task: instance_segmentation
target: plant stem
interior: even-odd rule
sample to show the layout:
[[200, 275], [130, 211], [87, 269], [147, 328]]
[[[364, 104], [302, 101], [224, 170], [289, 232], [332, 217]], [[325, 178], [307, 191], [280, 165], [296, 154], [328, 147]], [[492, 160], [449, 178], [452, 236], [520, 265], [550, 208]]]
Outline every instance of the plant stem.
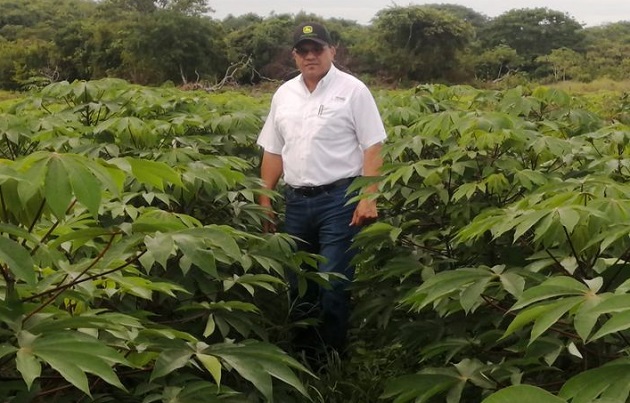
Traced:
[[107, 271], [100, 273], [88, 276], [84, 278], [79, 280], [75, 280], [70, 283], [66, 285], [60, 285], [53, 289], [45, 291], [41, 293], [23, 299], [23, 302], [31, 301], [45, 296], [49, 294], [64, 290], [75, 285], [101, 277], [102, 277], [120, 270], [137, 261], [142, 256], [146, 253], [146, 250], [140, 253], [134, 258], [130, 259], [123, 264]]
[[[57, 220], [49, 229], [43, 237], [41, 238], [39, 243], [35, 246], [31, 252], [31, 255], [35, 255], [34, 254], [44, 242], [54, 231], [59, 225], [61, 221]], [[65, 211], [67, 215], [73, 207], [77, 203], [76, 197]], [[37, 216], [40, 216], [42, 212], [44, 206], [45, 200], [43, 200], [42, 204], [38, 212]], [[35, 220], [32, 225], [29, 229], [29, 233], [31, 232], [36, 222]], [[26, 240], [24, 240], [23, 245], [25, 244]]]
[[94, 259], [91, 264], [86, 267], [83, 271], [79, 273], [71, 283], [58, 287], [59, 289], [55, 294], [42, 304], [26, 316], [21, 322], [24, 323], [33, 316], [42, 310], [47, 306], [56, 300], [57, 297], [67, 289], [79, 283], [76, 281], [85, 274], [92, 268], [102, 259], [105, 254], [111, 247], [115, 238], [119, 233], [116, 232], [112, 234], [108, 243], [103, 249]]

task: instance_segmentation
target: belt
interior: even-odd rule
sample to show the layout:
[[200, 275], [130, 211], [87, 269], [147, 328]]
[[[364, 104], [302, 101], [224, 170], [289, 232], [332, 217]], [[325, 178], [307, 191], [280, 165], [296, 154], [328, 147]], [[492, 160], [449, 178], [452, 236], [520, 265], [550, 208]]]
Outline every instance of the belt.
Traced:
[[287, 185], [288, 189], [289, 189], [296, 194], [307, 197], [312, 197], [332, 190], [337, 188], [344, 187], [350, 184], [357, 177], [352, 177], [348, 178], [343, 178], [328, 184], [316, 186], [295, 187]]

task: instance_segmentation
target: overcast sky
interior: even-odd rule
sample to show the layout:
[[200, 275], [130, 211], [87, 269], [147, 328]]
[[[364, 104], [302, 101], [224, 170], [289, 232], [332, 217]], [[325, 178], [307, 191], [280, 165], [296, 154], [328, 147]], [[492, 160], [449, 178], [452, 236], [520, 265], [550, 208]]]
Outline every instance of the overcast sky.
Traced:
[[378, 11], [395, 5], [404, 6], [411, 4], [430, 4], [440, 3], [459, 4], [491, 17], [495, 17], [511, 9], [545, 7], [562, 12], [566, 12], [578, 21], [589, 26], [593, 26], [611, 22], [624, 21], [630, 21], [630, 0], [548, 0], [544, 1], [536, 0], [458, 0], [448, 1], [432, 0], [428, 1], [396, 2], [389, 0], [315, 0], [307, 1], [285, 0], [209, 0], [208, 2], [215, 11], [213, 18], [222, 19], [230, 14], [237, 16], [252, 12], [266, 18], [271, 14], [282, 14], [286, 13], [295, 14], [301, 11], [318, 15], [325, 18], [342, 18], [352, 20], [362, 24], [368, 24]]

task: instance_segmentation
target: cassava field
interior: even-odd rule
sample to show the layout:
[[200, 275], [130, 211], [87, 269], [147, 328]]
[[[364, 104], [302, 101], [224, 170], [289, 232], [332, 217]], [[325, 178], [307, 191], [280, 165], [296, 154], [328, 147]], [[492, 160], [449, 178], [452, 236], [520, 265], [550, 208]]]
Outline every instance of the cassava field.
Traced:
[[558, 89], [519, 87], [502, 91], [432, 85], [402, 91], [374, 91], [389, 134], [379, 197], [381, 219], [358, 235], [358, 278], [353, 287], [355, 305], [350, 353], [342, 359], [332, 353], [321, 368], [309, 368], [288, 344], [292, 329], [309, 323], [290, 323], [284, 276], [290, 271], [325, 285], [327, 279], [301, 268], [316, 264], [318, 256], [291, 252], [293, 240], [284, 234], [262, 234], [263, 213], [254, 202], [261, 189], [257, 174], [260, 152], [254, 144], [269, 104], [269, 94], [184, 92], [173, 88], [148, 88], [111, 80], [53, 84], [27, 95], [0, 101], [0, 400], [10, 402], [356, 402], [538, 402], [626, 402], [630, 386], [630, 97], [616, 93], [575, 96]]

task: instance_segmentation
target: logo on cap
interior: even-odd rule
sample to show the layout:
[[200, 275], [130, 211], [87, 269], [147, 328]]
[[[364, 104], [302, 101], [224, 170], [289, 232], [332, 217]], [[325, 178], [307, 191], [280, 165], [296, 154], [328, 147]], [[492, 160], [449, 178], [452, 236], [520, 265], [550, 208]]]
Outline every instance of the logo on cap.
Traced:
[[309, 34], [313, 32], [313, 27], [309, 25], [303, 27], [302, 32], [305, 34]]

